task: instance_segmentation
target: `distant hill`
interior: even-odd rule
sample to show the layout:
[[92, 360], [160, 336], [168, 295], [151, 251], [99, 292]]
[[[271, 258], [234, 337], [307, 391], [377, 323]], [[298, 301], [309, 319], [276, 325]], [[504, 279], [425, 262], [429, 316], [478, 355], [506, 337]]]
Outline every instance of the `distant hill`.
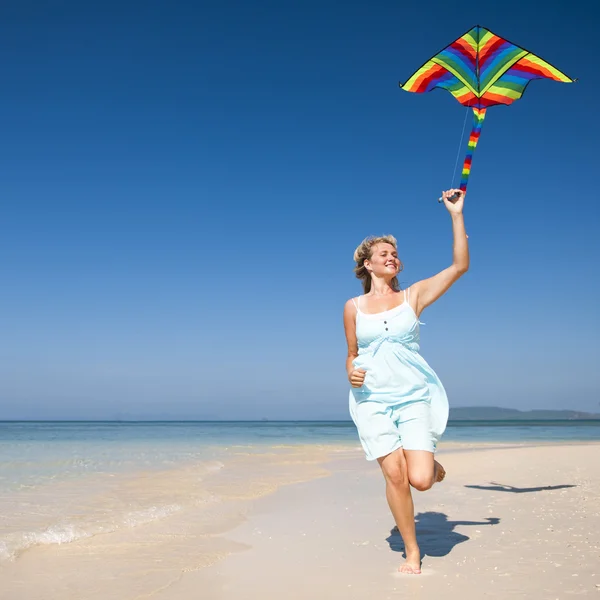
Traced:
[[458, 407], [450, 409], [449, 420], [569, 420], [600, 419], [600, 414], [569, 410], [536, 410], [522, 411], [515, 409], [495, 407]]

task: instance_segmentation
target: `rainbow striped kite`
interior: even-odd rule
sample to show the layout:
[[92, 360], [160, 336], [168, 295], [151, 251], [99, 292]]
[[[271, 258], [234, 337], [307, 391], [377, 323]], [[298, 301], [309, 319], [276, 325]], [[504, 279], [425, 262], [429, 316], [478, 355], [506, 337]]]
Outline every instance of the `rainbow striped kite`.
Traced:
[[399, 84], [400, 88], [409, 92], [422, 93], [438, 88], [446, 89], [464, 106], [473, 108], [474, 122], [463, 167], [460, 189], [465, 193], [470, 173], [473, 154], [478, 141], [482, 124], [488, 107], [500, 104], [509, 105], [520, 98], [531, 80], [544, 78], [570, 83], [575, 81], [542, 59], [498, 36], [482, 26], [476, 26], [433, 57], [412, 75], [405, 84]]

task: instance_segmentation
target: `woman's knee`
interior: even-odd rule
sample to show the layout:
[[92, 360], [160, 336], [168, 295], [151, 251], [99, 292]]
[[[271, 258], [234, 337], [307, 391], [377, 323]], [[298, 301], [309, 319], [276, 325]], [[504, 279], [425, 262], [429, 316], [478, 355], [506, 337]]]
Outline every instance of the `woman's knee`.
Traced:
[[382, 471], [387, 483], [388, 483], [396, 487], [408, 486], [409, 482], [407, 463], [401, 451], [387, 456], [381, 463]]
[[417, 472], [409, 474], [409, 481], [412, 487], [419, 491], [424, 491], [428, 490], [432, 487], [434, 482], [434, 478], [433, 474], [425, 471], [417, 471]]

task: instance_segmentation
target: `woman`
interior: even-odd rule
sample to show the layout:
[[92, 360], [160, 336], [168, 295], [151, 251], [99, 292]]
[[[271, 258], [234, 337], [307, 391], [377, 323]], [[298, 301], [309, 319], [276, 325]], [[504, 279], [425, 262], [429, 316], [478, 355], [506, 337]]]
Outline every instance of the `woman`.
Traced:
[[443, 202], [451, 215], [454, 239], [452, 264], [434, 276], [417, 282], [404, 291], [400, 290], [397, 277], [402, 268], [397, 251], [396, 240], [391, 236], [367, 238], [354, 253], [356, 277], [362, 280], [364, 295], [349, 300], [344, 306], [344, 323], [348, 349], [346, 368], [351, 386], [349, 408], [367, 459], [378, 461], [385, 479], [387, 500], [405, 545], [406, 561], [398, 570], [405, 573], [420, 574], [421, 559], [415, 531], [414, 510], [410, 486], [423, 492], [445, 477], [445, 470], [434, 458], [437, 442], [445, 430], [448, 417], [448, 401], [443, 385], [435, 373], [419, 353], [419, 318], [423, 310], [437, 300], [467, 271], [469, 264], [468, 246], [463, 217], [464, 193], [454, 189], [442, 193]]

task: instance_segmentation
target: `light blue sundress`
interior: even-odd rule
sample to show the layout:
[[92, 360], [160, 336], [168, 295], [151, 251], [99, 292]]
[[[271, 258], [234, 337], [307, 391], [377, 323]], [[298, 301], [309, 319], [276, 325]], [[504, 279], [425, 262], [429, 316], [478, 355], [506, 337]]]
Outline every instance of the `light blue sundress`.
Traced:
[[354, 367], [366, 370], [364, 384], [359, 388], [351, 388], [349, 395], [349, 410], [357, 429], [367, 460], [374, 460], [402, 447], [407, 450], [425, 450], [434, 453], [447, 424], [449, 407], [446, 391], [437, 375], [420, 354], [420, 322], [410, 303], [410, 288], [405, 290], [403, 303], [392, 309], [374, 314], [363, 313], [360, 309], [361, 296], [356, 304], [356, 333], [358, 345], [358, 355], [353, 362]]

